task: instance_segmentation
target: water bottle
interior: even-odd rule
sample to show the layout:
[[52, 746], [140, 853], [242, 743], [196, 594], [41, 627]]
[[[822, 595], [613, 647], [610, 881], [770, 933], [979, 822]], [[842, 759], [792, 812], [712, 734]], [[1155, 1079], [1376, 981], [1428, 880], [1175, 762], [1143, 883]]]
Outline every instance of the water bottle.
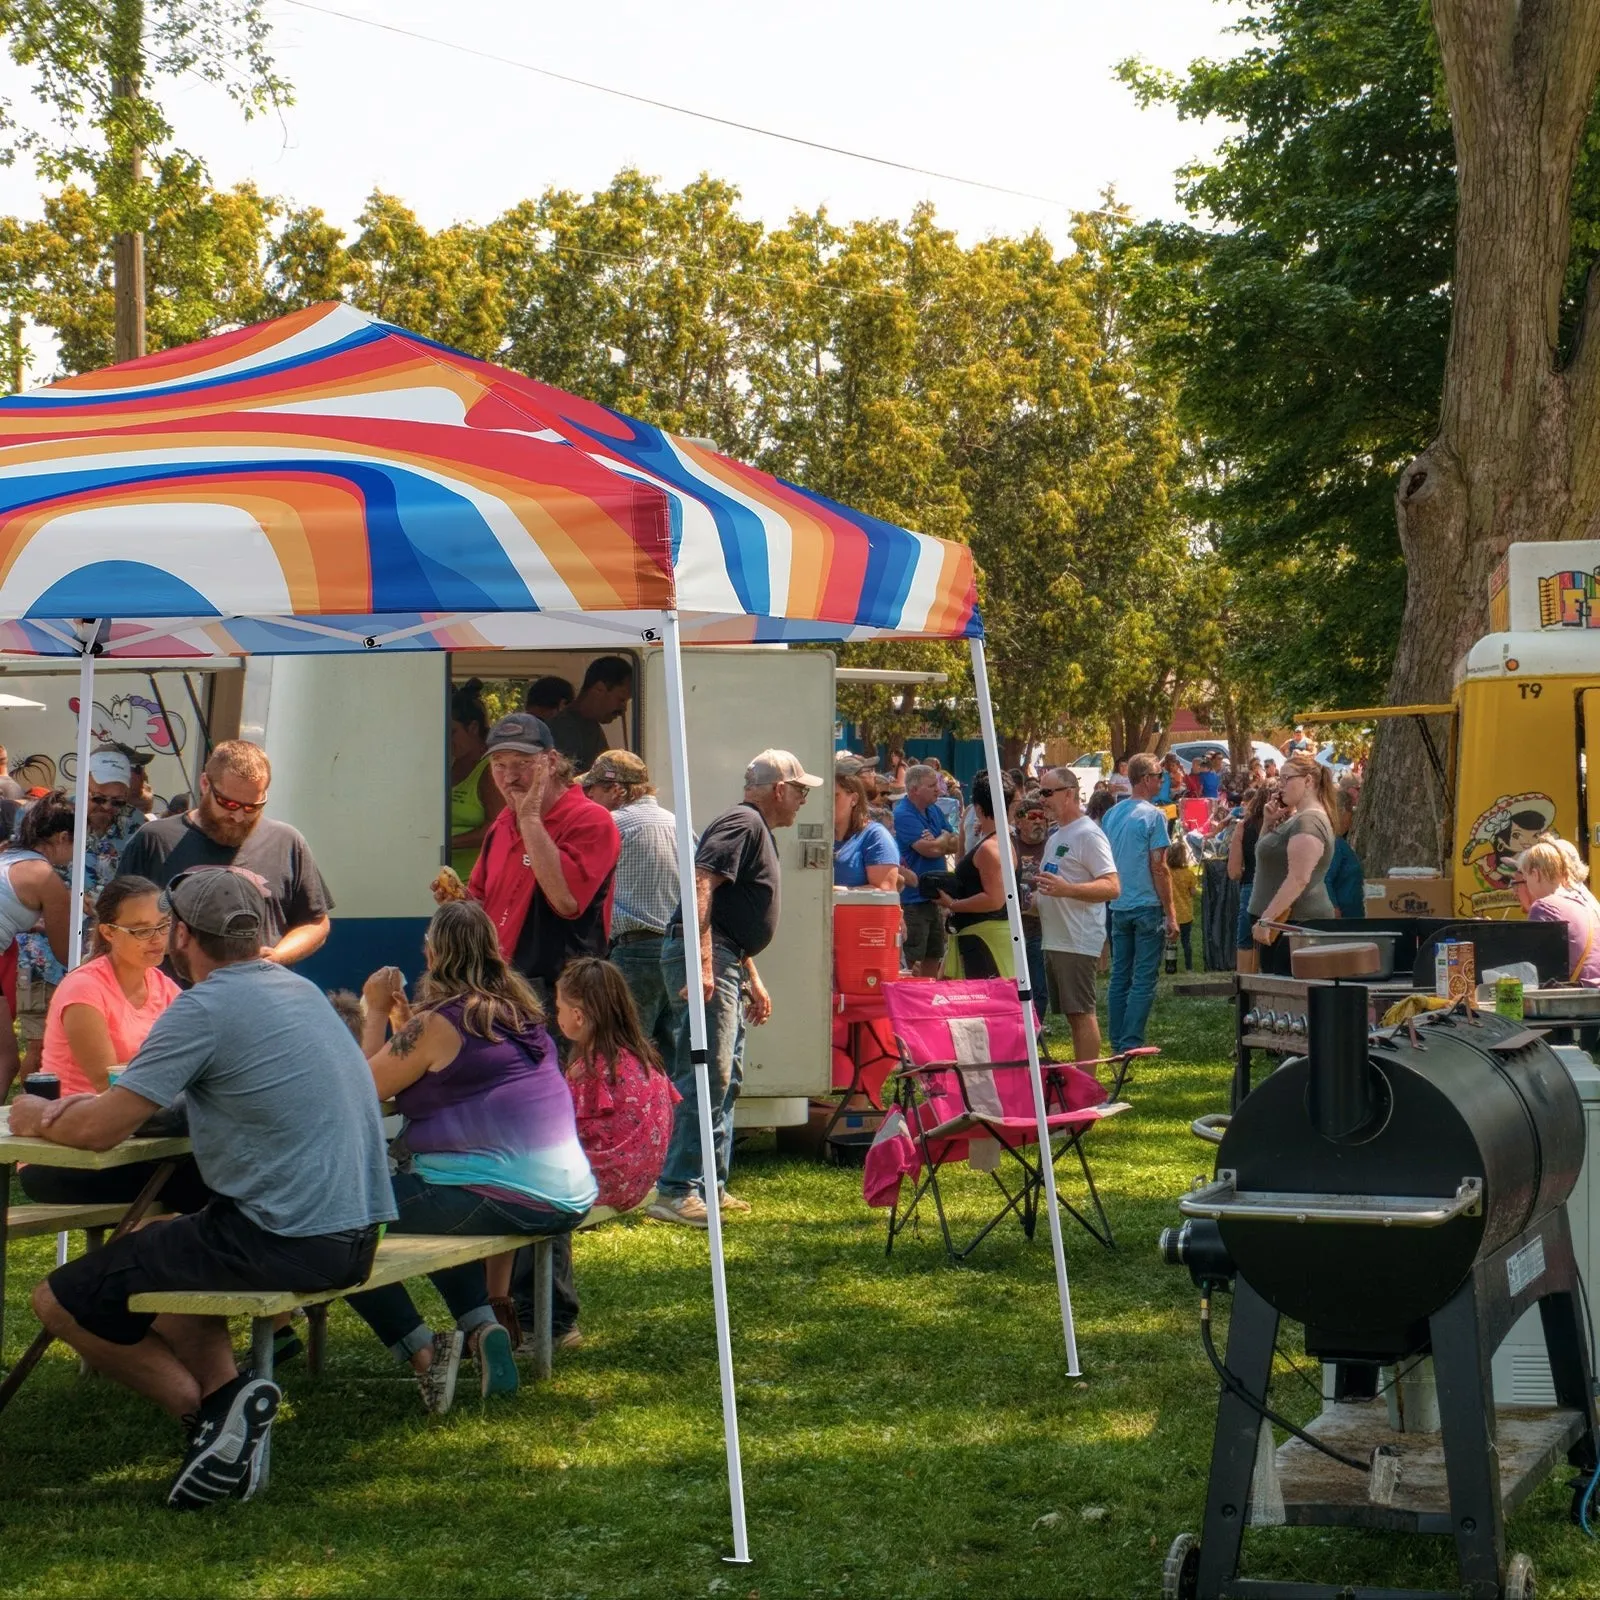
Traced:
[[1170, 975], [1176, 974], [1178, 967], [1178, 942], [1176, 934], [1168, 935], [1165, 946], [1164, 964], [1166, 973]]

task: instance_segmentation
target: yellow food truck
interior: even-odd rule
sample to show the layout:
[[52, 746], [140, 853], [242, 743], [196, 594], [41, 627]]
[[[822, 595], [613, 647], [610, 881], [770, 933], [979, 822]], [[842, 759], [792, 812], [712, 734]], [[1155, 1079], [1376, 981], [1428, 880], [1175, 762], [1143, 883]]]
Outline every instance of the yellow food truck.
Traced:
[[[1448, 913], [1463, 917], [1521, 917], [1511, 884], [1512, 859], [1542, 832], [1551, 831], [1577, 845], [1600, 881], [1600, 549], [1600, 541], [1515, 543], [1491, 583], [1491, 632], [1473, 645], [1450, 704], [1306, 714], [1306, 722], [1416, 715], [1430, 739], [1451, 800], [1446, 835], [1453, 843], [1442, 870], [1449, 887]], [[1448, 739], [1438, 740], [1436, 718], [1449, 717]], [[1376, 878], [1389, 864], [1371, 863], [1367, 877]]]

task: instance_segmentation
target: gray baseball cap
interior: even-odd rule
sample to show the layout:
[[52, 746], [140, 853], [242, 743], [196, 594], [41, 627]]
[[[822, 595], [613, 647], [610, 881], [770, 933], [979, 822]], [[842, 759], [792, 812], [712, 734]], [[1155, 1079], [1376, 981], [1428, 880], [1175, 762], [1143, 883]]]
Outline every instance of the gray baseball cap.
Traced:
[[806, 772], [798, 758], [792, 752], [769, 748], [753, 758], [747, 767], [744, 782], [747, 789], [763, 788], [782, 782], [792, 782], [810, 788], [820, 787], [825, 779]]
[[489, 755], [501, 750], [537, 754], [554, 749], [553, 738], [545, 722], [529, 713], [520, 712], [507, 715], [494, 724], [487, 735], [486, 746]]
[[217, 937], [260, 940], [267, 925], [267, 909], [263, 880], [253, 873], [234, 867], [200, 867], [178, 874], [168, 887], [167, 898], [176, 916], [191, 929]]

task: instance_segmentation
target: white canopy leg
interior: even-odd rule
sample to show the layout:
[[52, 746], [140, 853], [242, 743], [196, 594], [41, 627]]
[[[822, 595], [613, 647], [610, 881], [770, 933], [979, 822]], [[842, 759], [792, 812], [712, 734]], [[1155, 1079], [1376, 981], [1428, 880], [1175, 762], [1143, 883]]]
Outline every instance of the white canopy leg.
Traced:
[[[1028, 1065], [1036, 1120], [1050, 1234], [1069, 1376], [1077, 1377], [1080, 1371], [1047, 1118], [1015, 868], [1009, 849], [1001, 848], [999, 852], [1014, 962], [1023, 1012]], [[969, 642], [986, 761], [998, 828], [1004, 829], [1006, 822], [1001, 780], [1002, 771], [982, 639], [972, 638]], [[1002, 841], [1009, 836], [1002, 830]]]
[[704, 994], [701, 986], [694, 853], [680, 637], [677, 614], [669, 611], [665, 618], [664, 658], [685, 957], [685, 977], [702, 1155], [702, 1169], [708, 1224], [713, 1295], [734, 1546], [733, 1563], [749, 1563], [735, 1389], [707, 1059], [707, 1032]]

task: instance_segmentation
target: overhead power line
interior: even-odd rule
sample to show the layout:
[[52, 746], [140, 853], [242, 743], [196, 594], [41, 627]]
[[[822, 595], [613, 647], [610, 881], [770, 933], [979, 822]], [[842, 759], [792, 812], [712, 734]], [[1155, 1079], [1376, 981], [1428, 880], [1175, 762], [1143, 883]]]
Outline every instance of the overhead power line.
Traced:
[[867, 153], [732, 119], [582, 78], [449, 39], [437, 37], [391, 23], [302, 0], [280, 0], [286, 6], [370, 28], [641, 105], [761, 137], [970, 188], [1046, 204], [1068, 210], [1066, 202], [1056, 198]]

